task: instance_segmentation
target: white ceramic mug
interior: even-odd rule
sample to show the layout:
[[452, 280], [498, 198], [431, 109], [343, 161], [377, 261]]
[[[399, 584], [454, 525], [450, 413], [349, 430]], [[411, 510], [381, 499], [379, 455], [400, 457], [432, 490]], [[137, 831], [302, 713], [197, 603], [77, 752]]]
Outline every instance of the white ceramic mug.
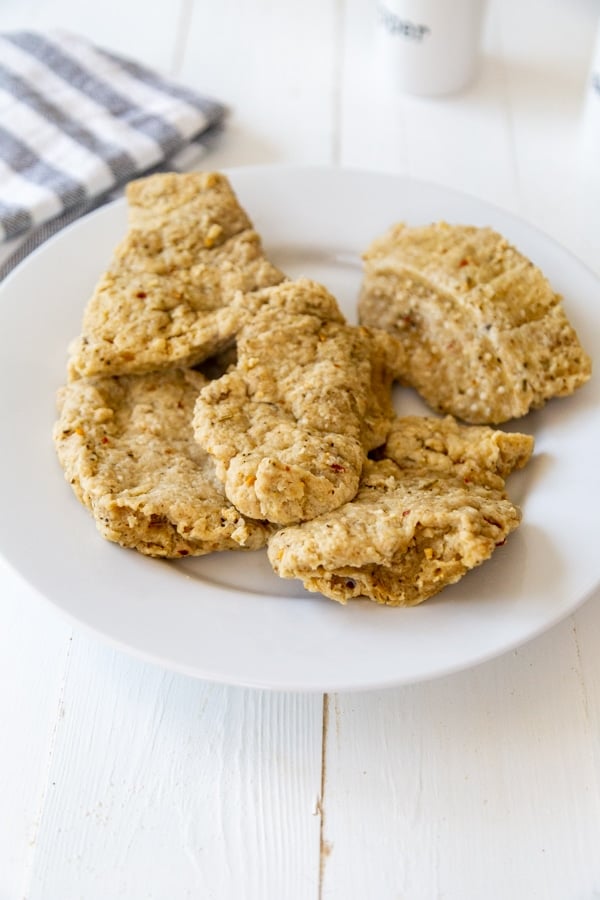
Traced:
[[456, 92], [467, 86], [476, 75], [480, 58], [481, 32], [485, 0], [377, 0], [376, 8], [378, 41], [376, 50], [381, 69], [396, 88], [405, 92], [424, 95], [435, 95]]

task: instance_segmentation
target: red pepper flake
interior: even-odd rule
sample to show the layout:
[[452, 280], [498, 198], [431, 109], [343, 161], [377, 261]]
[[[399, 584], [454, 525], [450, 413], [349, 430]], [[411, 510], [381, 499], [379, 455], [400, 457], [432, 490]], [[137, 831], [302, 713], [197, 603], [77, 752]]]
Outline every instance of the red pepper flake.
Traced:
[[147, 293], [143, 291], [140, 291], [136, 293], [136, 297], [142, 299], [146, 298], [147, 297]]
[[484, 521], [493, 526], [499, 528], [501, 528], [501, 524], [499, 522], [494, 519], [490, 517], [485, 516], [483, 517]]
[[103, 436], [101, 440], [101, 443], [105, 445], [109, 443], [109, 441], [108, 437], [104, 436]]
[[459, 267], [463, 267], [469, 265], [469, 261], [470, 262], [467, 258], [463, 258], [459, 263]]
[[179, 556], [185, 556], [189, 555], [189, 551], [185, 549], [180, 549], [177, 551]]
[[330, 464], [330, 468], [334, 471], [338, 473], [340, 472], [344, 472], [346, 470], [345, 467], [337, 463]]
[[407, 509], [402, 512], [402, 516], [405, 517], [409, 515], [411, 511], [410, 509]]

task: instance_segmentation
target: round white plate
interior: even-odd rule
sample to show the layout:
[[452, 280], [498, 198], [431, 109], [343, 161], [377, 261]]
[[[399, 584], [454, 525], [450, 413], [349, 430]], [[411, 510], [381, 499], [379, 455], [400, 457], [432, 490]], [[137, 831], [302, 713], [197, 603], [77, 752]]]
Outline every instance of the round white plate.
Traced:
[[[523, 508], [524, 522], [491, 560], [430, 601], [411, 609], [391, 609], [360, 601], [343, 606], [304, 591], [299, 583], [280, 580], [272, 573], [264, 552], [222, 554], [176, 562], [152, 560], [102, 540], [88, 512], [76, 501], [58, 465], [51, 440], [56, 390], [65, 378], [67, 343], [79, 333], [84, 305], [125, 228], [126, 208], [120, 201], [74, 224], [34, 253], [4, 283], [0, 291], [0, 327], [4, 343], [0, 363], [0, 493], [0, 550], [20, 575], [64, 612], [124, 649], [175, 670], [224, 683], [297, 690], [343, 690], [382, 687], [418, 681], [470, 666], [520, 645], [572, 612], [598, 585], [600, 569], [596, 504], [600, 495], [598, 380], [593, 379], [572, 397], [554, 401], [510, 427], [536, 435], [536, 454], [526, 469], [510, 477], [509, 494]], [[593, 359], [600, 356], [599, 280], [564, 250], [528, 225], [476, 199], [410, 179], [348, 170], [262, 167], [233, 170], [229, 173], [240, 200], [262, 235], [268, 255], [291, 276], [307, 275], [326, 284], [353, 322], [360, 277], [359, 253], [395, 220], [416, 224], [439, 220], [495, 226], [541, 267], [564, 298], [567, 312]], [[426, 411], [409, 391], [397, 391], [399, 412]]]

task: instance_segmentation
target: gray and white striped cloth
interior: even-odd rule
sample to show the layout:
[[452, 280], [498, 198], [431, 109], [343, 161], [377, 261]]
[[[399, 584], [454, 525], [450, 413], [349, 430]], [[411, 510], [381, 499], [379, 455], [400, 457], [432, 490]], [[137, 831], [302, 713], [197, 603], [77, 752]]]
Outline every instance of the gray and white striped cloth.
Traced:
[[186, 162], [194, 162], [192, 150], [207, 132], [222, 121], [225, 107], [134, 62], [95, 46], [76, 35], [62, 32], [44, 33], [21, 31], [0, 34], [0, 244], [24, 235], [18, 254], [4, 263], [4, 272], [49, 234], [111, 198], [128, 180], [161, 168], [186, 168]]

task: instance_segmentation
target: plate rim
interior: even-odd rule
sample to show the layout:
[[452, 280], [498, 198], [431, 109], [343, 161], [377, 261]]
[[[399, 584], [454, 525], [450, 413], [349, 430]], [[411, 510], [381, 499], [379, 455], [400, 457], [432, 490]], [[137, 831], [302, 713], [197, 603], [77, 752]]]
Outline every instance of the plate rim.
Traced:
[[[136, 657], [170, 670], [218, 683], [273, 690], [313, 692], [376, 690], [435, 679], [482, 664], [506, 653], [544, 633], [573, 612], [595, 593], [600, 582], [600, 571], [594, 583], [565, 610], [560, 609], [536, 629], [529, 631], [526, 637], [516, 636], [514, 641], [463, 662], [459, 661], [425, 675], [398, 678], [394, 677], [365, 684], [344, 681], [319, 685], [266, 683], [252, 678], [242, 679], [237, 674], [228, 678], [222, 673], [202, 672], [171, 659], [165, 660], [128, 643], [78, 617], [42, 591], [36, 583], [28, 578], [5, 552], [4, 545], [0, 543], [0, 553], [6, 560], [10, 569], [30, 586], [40, 597], [49, 602], [72, 622], [100, 637], [112, 645]], [[513, 220], [518, 226], [537, 234], [545, 243], [565, 255], [596, 283], [600, 284], [599, 276], [577, 256], [539, 228], [513, 213], [476, 196], [453, 188], [405, 175], [348, 167], [315, 165], [278, 164], [274, 165], [254, 165], [226, 168], [221, 170], [235, 182], [235, 178], [251, 178], [258, 172], [262, 177], [272, 171], [289, 176], [300, 174], [304, 176], [319, 173], [321, 177], [347, 177], [376, 178], [385, 181], [405, 182], [449, 195], [493, 211], [501, 218]], [[54, 252], [56, 247], [69, 241], [70, 236], [101, 217], [114, 215], [115, 209], [125, 210], [126, 204], [124, 198], [118, 198], [70, 224], [39, 247], [13, 269], [0, 286], [0, 305], [5, 292], [22, 276], [22, 272]]]

